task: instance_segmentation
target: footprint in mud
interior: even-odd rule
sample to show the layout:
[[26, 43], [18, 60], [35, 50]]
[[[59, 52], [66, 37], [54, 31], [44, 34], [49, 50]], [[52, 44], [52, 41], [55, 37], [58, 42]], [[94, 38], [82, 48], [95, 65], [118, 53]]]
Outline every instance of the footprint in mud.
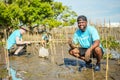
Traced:
[[32, 53], [26, 53], [25, 57], [28, 57], [29, 58], [33, 56]]

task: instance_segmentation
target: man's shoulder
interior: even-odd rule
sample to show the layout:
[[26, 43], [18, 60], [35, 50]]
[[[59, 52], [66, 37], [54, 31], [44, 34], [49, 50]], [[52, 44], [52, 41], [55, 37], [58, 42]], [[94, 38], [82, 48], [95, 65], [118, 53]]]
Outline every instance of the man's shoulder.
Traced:
[[78, 28], [75, 32], [75, 34], [77, 34], [81, 32], [80, 28], [79, 30]]
[[82, 31], [78, 28], [75, 32], [80, 32]]
[[88, 27], [87, 25], [88, 29], [95, 29], [95, 26], [92, 26], [88, 25]]
[[15, 30], [11, 33], [14, 33], [18, 31], [19, 30]]
[[20, 33], [20, 31], [18, 30], [16, 30], [12, 33]]
[[21, 35], [19, 30], [15, 30], [12, 34], [12, 36], [20, 36]]
[[87, 31], [88, 31], [92, 32], [96, 30], [95, 26], [87, 26]]

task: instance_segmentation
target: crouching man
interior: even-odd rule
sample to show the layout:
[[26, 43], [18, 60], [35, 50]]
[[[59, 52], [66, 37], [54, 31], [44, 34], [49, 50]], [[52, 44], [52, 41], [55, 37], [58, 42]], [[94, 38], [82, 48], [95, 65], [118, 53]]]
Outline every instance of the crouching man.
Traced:
[[[90, 57], [92, 56], [97, 59], [96, 65], [95, 67], [95, 71], [100, 71], [100, 64], [103, 53], [103, 48], [100, 42], [100, 38], [98, 32], [94, 26], [88, 26], [87, 23], [87, 18], [83, 15], [79, 16], [77, 19], [78, 27], [79, 29], [74, 33], [73, 38], [74, 39], [69, 40], [69, 45], [71, 48], [69, 52], [69, 54], [85, 61], [87, 63], [85, 64], [90, 64], [91, 62], [91, 61]], [[75, 45], [78, 44], [81, 46], [79, 47], [77, 47], [77, 49]]]
[[[21, 26], [20, 29], [16, 30], [12, 33], [11, 34], [8, 38], [7, 43], [8, 55], [11, 56], [9, 55], [19, 56], [20, 54], [20, 52], [24, 52], [25, 51], [21, 51], [26, 48], [26, 44], [30, 44], [30, 42], [28, 41], [22, 41], [22, 35], [26, 33], [28, 30], [28, 28], [24, 26]], [[17, 47], [14, 47], [15, 46]]]

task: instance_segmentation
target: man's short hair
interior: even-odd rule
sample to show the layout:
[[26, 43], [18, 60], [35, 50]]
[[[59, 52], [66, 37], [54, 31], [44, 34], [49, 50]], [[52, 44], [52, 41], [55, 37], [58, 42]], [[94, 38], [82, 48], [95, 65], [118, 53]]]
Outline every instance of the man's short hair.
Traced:
[[26, 26], [24, 25], [20, 27], [22, 29], [26, 31], [29, 31], [29, 28]]
[[77, 22], [83, 20], [83, 21], [87, 21], [87, 20], [86, 16], [82, 15], [80, 15], [79, 17], [78, 15]]

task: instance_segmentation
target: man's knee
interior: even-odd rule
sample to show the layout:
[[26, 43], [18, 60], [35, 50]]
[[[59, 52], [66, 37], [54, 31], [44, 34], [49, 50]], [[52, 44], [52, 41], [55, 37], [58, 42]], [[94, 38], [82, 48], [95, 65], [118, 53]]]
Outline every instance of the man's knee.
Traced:
[[69, 52], [70, 55], [79, 54], [79, 49], [75, 48], [74, 49], [70, 49]]
[[73, 55], [73, 51], [72, 50], [74, 49], [70, 49], [69, 52], [70, 55]]
[[96, 54], [102, 54], [102, 49], [100, 47], [96, 47], [98, 48], [94, 48], [96, 49], [94, 50]]
[[70, 49], [69, 52], [70, 55], [73, 55], [74, 53], [74, 49]]

